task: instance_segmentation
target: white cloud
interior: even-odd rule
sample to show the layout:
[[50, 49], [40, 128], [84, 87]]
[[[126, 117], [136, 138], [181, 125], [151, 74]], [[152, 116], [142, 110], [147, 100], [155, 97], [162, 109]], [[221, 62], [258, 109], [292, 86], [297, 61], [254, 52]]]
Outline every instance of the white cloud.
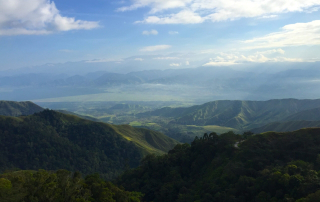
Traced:
[[188, 10], [184, 10], [176, 14], [172, 14], [165, 17], [150, 16], [145, 19], [142, 21], [137, 21], [134, 23], [138, 23], [157, 24], [195, 24], [204, 22], [205, 19], [203, 18], [198, 14]]
[[57, 31], [61, 31], [78, 30], [83, 29], [87, 30], [99, 27], [99, 23], [97, 22], [91, 21], [75, 20], [75, 18], [61, 16], [59, 11], [51, 0], [0, 0], [0, 35], [38, 35], [49, 34]]
[[189, 61], [185, 61], [187, 62], [185, 63], [187, 66], [191, 64], [190, 63]]
[[158, 45], [154, 46], [148, 46], [141, 49], [140, 50], [140, 51], [145, 52], [152, 52], [156, 51], [165, 50], [171, 48], [171, 46], [169, 45]]
[[244, 43], [249, 44], [249, 49], [261, 48], [282, 47], [292, 46], [313, 45], [320, 45], [320, 20], [316, 20], [306, 23], [302, 23], [290, 24], [283, 27], [282, 31], [269, 34], [265, 36], [256, 38], [249, 40], [244, 41]]
[[238, 64], [251, 62], [255, 63], [276, 62], [303, 62], [303, 60], [298, 58], [275, 57], [266, 57], [264, 54], [278, 53], [283, 54], [281, 53], [285, 53], [280, 49], [276, 50], [270, 50], [262, 52], [258, 52], [254, 54], [248, 55], [246, 56], [242, 54], [232, 54], [220, 53], [220, 55], [215, 58], [211, 58], [209, 62], [203, 65], [204, 66], [225, 66], [236, 65]]
[[151, 30], [149, 31], [143, 31], [142, 34], [145, 35], [158, 35], [158, 31], [156, 30]]
[[181, 66], [181, 64], [177, 63], [171, 63], [170, 66], [173, 67], [177, 67]]
[[279, 54], [285, 54], [285, 51], [283, 49], [279, 48], [280, 49], [265, 50], [267, 51], [258, 52], [256, 53], [266, 55], [278, 53]]
[[177, 57], [156, 57], [158, 58], [154, 58], [152, 59], [161, 60], [171, 60], [180, 59]]
[[261, 18], [266, 19], [275, 18], [279, 16], [277, 15], [264, 15], [266, 16], [262, 16]]
[[143, 61], [145, 59], [140, 58], [136, 58], [133, 60], [138, 61]]
[[177, 31], [169, 31], [168, 33], [171, 35], [176, 35], [180, 33]]
[[234, 20], [241, 18], [263, 17], [267, 18], [274, 17], [278, 14], [292, 12], [315, 12], [320, 4], [320, 0], [213, 0], [140, 0], [132, 0], [133, 2], [131, 5], [119, 8], [118, 11], [127, 11], [145, 7], [150, 7], [149, 15], [143, 20], [137, 23], [170, 24], [174, 24], [183, 23], [181, 24], [201, 23], [207, 20], [216, 21]]
[[118, 11], [126, 11], [135, 10], [139, 8], [147, 7], [151, 7], [151, 9], [150, 13], [155, 13], [159, 12], [163, 10], [170, 9], [179, 8], [187, 6], [187, 4], [193, 1], [194, 0], [133, 0], [134, 3], [132, 5], [119, 8]]
[[104, 63], [111, 62], [120, 63], [124, 61], [123, 59], [96, 59], [94, 60], [89, 60], [85, 62], [88, 63]]

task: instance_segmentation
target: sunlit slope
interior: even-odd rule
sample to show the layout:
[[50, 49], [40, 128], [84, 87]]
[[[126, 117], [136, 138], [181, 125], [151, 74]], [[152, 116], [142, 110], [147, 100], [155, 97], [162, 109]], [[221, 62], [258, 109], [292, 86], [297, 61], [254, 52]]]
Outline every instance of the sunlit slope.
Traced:
[[230, 100], [215, 101], [200, 105], [187, 108], [165, 108], [146, 113], [140, 114], [141, 117], [154, 116], [170, 117], [174, 118], [173, 124], [174, 123], [185, 125], [217, 125], [240, 129], [249, 129], [262, 126], [268, 123], [282, 120], [289, 116], [304, 110], [307, 110], [320, 107], [320, 100], [307, 100], [285, 99], [281, 100], [257, 101], [228, 101]]
[[65, 114], [77, 116], [80, 118], [85, 119], [92, 121], [100, 122], [100, 120], [90, 116], [86, 116], [77, 114], [69, 111], [63, 110], [55, 110], [55, 111]]
[[168, 151], [172, 149], [175, 145], [179, 144], [179, 142], [162, 134], [162, 133], [142, 128], [135, 128], [131, 126], [127, 125], [112, 125], [116, 132], [123, 136], [126, 139], [133, 142], [136, 146], [138, 146], [144, 155], [153, 153], [158, 154], [163, 154]]
[[286, 132], [298, 130], [304, 128], [311, 128], [320, 127], [320, 121], [288, 121], [284, 122], [276, 122], [270, 123], [264, 126], [250, 130], [255, 133], [257, 133], [256, 134], [270, 131], [281, 132]]
[[101, 173], [105, 178], [113, 178], [124, 170], [127, 166], [134, 167], [138, 166], [141, 159], [144, 155], [152, 153], [157, 154], [162, 154], [174, 147], [177, 142], [159, 133], [142, 129], [137, 129], [126, 126], [115, 126], [108, 124], [86, 120], [73, 115], [68, 115], [46, 109], [45, 111], [29, 116], [18, 117], [20, 118], [0, 116], [0, 171], [16, 168], [28, 170], [47, 169], [47, 170], [66, 169], [73, 171], [78, 170], [85, 174], [97, 172]]
[[44, 109], [37, 105], [31, 102], [24, 102], [6, 101], [1, 101], [0, 99], [0, 115], [7, 116], [14, 116], [27, 115], [31, 115], [37, 112], [43, 111]]

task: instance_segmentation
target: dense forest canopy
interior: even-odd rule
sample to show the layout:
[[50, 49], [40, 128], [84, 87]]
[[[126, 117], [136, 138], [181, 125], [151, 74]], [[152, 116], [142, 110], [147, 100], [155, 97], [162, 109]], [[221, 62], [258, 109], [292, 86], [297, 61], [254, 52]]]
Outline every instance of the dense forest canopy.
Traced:
[[139, 168], [128, 171], [118, 179], [117, 184], [122, 186], [131, 191], [139, 191], [145, 194], [144, 201], [176, 201], [180, 202], [207, 201], [244, 202], [283, 201], [312, 201], [316, 197], [320, 197], [320, 172], [320, 128], [314, 128], [285, 133], [277, 133], [273, 132], [256, 135], [247, 132], [242, 136], [229, 132], [219, 136], [214, 133], [195, 139], [191, 146], [187, 144], [178, 145], [166, 155], [160, 156], [149, 156], [144, 159]]
[[81, 119], [77, 117], [65, 115], [54, 111], [46, 110], [31, 116], [17, 118], [5, 117], [0, 117], [0, 170], [12, 169], [16, 168], [29, 170], [45, 169], [49, 170], [66, 169], [73, 171], [80, 171], [85, 174], [90, 174], [98, 171], [105, 178], [112, 178], [116, 176], [127, 167], [134, 167], [138, 166], [142, 155], [138, 148], [131, 142], [127, 141], [113, 130], [113, 128], [101, 123], [93, 122]]
[[83, 179], [78, 171], [73, 173], [66, 170], [59, 170], [54, 172], [50, 171], [40, 170], [38, 171], [18, 171], [6, 173], [0, 175], [0, 198], [1, 202], [78, 202], [139, 202], [142, 194], [137, 192], [129, 192], [112, 184], [111, 182], [107, 182], [101, 179], [98, 174], [88, 175]]

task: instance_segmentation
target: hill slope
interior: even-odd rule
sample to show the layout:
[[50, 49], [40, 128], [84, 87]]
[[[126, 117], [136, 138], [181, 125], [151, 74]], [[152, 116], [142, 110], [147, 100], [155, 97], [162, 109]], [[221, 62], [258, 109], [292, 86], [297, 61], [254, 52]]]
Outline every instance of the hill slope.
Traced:
[[252, 129], [250, 131], [257, 134], [270, 131], [280, 132], [284, 132], [295, 131], [304, 128], [309, 128], [320, 127], [320, 121], [288, 121], [284, 122], [276, 122], [270, 123], [264, 126], [258, 128]]
[[0, 115], [7, 116], [16, 116], [27, 115], [31, 115], [35, 113], [43, 111], [44, 109], [37, 105], [31, 102], [23, 102], [5, 101], [1, 101], [0, 99]]
[[258, 101], [229, 101], [229, 100], [209, 102], [202, 105], [194, 106], [187, 108], [165, 108], [154, 111], [138, 115], [142, 117], [151, 116], [173, 117], [175, 120], [171, 122], [184, 125], [217, 125], [240, 129], [249, 129], [262, 126], [268, 123], [282, 120], [289, 116], [302, 111], [320, 107], [320, 99], [316, 100], [307, 100], [285, 99], [280, 100]]
[[320, 121], [320, 108], [313, 108], [315, 109], [306, 110], [299, 112], [295, 114], [291, 115], [284, 119], [284, 121], [303, 121], [301, 120], [310, 121]]
[[218, 136], [214, 134], [195, 140], [191, 146], [187, 144], [178, 145], [166, 155], [160, 157], [148, 156], [142, 162], [141, 166], [136, 169], [129, 171], [118, 179], [117, 184], [123, 186], [130, 191], [141, 191], [144, 195], [144, 201], [167, 202], [221, 201], [244, 202], [281, 201], [304, 201], [308, 202], [319, 201], [320, 194], [319, 173], [320, 165], [319, 161], [320, 145], [320, 128], [314, 128], [285, 133], [277, 133], [273, 132], [252, 136], [247, 139], [229, 132]]
[[83, 119], [86, 119], [92, 121], [100, 122], [100, 120], [90, 116], [86, 116], [80, 115], [79, 114], [64, 110], [54, 110], [56, 111], [64, 114], [77, 116]]
[[[64, 114], [48, 110], [29, 116], [17, 118], [0, 116], [0, 170], [10, 169], [15, 168], [36, 170], [41, 168], [49, 170], [66, 169], [73, 171], [78, 170], [85, 174], [97, 172], [101, 173], [104, 178], [113, 178], [126, 168], [126, 166], [134, 167], [138, 166], [143, 155], [151, 153], [161, 154], [174, 147], [177, 142], [168, 138], [163, 140], [163, 142], [150, 141], [143, 138], [151, 136], [155, 139], [160, 139], [165, 135], [147, 130], [142, 130], [126, 126], [114, 126], [109, 124], [94, 122], [82, 119], [76, 116]], [[128, 142], [128, 137], [133, 138]], [[167, 140], [172, 142], [165, 142]]]

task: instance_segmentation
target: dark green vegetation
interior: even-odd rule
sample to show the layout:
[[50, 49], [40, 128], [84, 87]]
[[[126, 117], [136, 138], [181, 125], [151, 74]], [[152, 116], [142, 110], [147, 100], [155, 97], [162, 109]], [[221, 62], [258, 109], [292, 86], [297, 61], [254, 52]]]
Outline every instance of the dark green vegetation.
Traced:
[[77, 172], [73, 173], [66, 170], [59, 170], [55, 172], [51, 172], [43, 170], [37, 171], [21, 171], [11, 172], [0, 175], [0, 201], [3, 202], [139, 202], [142, 195], [141, 193], [126, 191], [112, 184], [101, 179], [98, 174], [90, 175], [85, 178], [86, 179], [81, 178], [81, 174]]
[[78, 170], [84, 174], [90, 174], [95, 172], [99, 172], [103, 178], [110, 179], [115, 177], [127, 168], [138, 166], [142, 157], [147, 154], [162, 154], [173, 148], [178, 142], [163, 135], [163, 134], [145, 129], [134, 128], [129, 126], [116, 126], [104, 123], [94, 122], [82, 119], [76, 116], [64, 114], [49, 110], [44, 111], [30, 116], [18, 117], [8, 117], [0, 116], [0, 171], [17, 168], [25, 170], [31, 170], [44, 169], [49, 170], [66, 169], [72, 171]]
[[149, 155], [143, 160], [140, 167], [127, 172], [118, 179], [117, 184], [123, 186], [130, 191], [139, 191], [146, 195], [142, 200], [160, 202], [164, 201], [195, 202], [222, 202], [284, 202], [289, 201], [304, 202], [319, 201], [320, 193], [320, 146], [320, 128], [314, 128], [285, 133], [278, 133], [272, 132], [256, 135], [246, 133], [242, 136], [229, 132], [219, 136], [214, 133], [194, 140], [191, 145], [187, 144], [178, 145], [166, 155], [160, 156]]
[[309, 128], [320, 127], [320, 121], [287, 121], [283, 122], [276, 122], [270, 123], [264, 126], [257, 128], [251, 130], [252, 132], [257, 134], [270, 131], [281, 132], [286, 132], [298, 130], [302, 128]]
[[27, 115], [31, 115], [35, 113], [43, 111], [44, 109], [37, 105], [31, 102], [23, 102], [5, 101], [0, 101], [0, 115], [7, 116], [16, 116]]

